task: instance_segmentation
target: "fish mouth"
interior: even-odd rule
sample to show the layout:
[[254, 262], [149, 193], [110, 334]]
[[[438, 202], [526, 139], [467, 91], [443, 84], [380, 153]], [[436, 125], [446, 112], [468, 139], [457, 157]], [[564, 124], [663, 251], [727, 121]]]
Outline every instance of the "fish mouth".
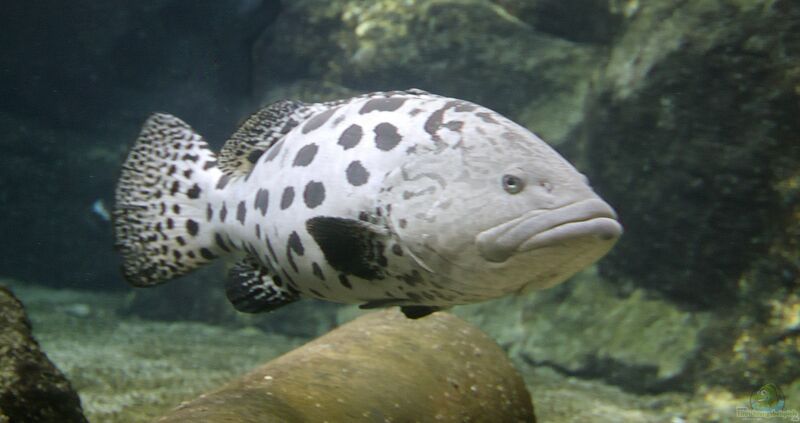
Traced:
[[570, 241], [584, 238], [595, 242], [612, 244], [622, 235], [622, 227], [617, 221], [617, 216], [613, 209], [605, 202], [596, 198], [573, 203], [559, 208], [547, 210], [534, 210], [510, 221], [491, 228], [476, 235], [476, 244], [480, 255], [489, 262], [504, 262], [514, 254], [558, 245]]

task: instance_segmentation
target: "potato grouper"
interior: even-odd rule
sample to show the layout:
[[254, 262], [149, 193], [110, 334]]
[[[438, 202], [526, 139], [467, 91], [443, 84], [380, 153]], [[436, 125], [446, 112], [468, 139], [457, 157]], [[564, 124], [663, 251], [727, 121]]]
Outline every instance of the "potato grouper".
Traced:
[[586, 178], [535, 134], [495, 112], [467, 101], [434, 95], [420, 90], [373, 93], [345, 100], [310, 104], [287, 100], [268, 105], [249, 117], [217, 154], [182, 120], [164, 113], [150, 116], [124, 163], [117, 189], [113, 214], [116, 244], [123, 258], [123, 274], [134, 286], [149, 286], [173, 279], [221, 256], [239, 254], [243, 257], [231, 268], [226, 287], [227, 296], [236, 309], [246, 312], [265, 312], [306, 297], [359, 305], [363, 308], [398, 306], [412, 319], [449, 306], [476, 302], [558, 284], [607, 253], [623, 231], [612, 208], [592, 191]]

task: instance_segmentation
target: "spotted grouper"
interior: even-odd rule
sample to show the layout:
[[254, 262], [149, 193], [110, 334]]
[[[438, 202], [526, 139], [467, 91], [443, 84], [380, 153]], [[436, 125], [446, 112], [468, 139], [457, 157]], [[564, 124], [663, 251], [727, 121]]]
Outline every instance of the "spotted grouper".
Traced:
[[536, 135], [490, 109], [469, 102], [415, 90], [379, 92], [343, 100], [315, 104], [284, 100], [265, 107], [249, 117], [217, 154], [184, 121], [167, 114], [152, 114], [123, 164], [113, 213], [116, 244], [123, 258], [123, 275], [134, 286], [149, 286], [173, 279], [221, 256], [240, 255], [226, 281], [226, 295], [236, 309], [245, 312], [267, 312], [305, 297], [359, 305], [363, 308], [399, 306], [408, 317], [417, 318], [449, 306], [478, 302], [528, 290], [553, 286], [605, 255], [623, 232], [613, 209], [590, 188], [586, 178]]

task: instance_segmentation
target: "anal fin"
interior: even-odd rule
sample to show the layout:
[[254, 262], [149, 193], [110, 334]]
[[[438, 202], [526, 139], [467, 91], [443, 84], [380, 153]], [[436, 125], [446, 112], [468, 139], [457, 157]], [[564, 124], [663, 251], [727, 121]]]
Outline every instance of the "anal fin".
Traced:
[[434, 306], [427, 306], [416, 305], [412, 306], [400, 306], [401, 311], [407, 318], [412, 319], [416, 319], [424, 317], [429, 315], [437, 311], [443, 310], [442, 308]]
[[409, 319], [416, 319], [424, 317], [433, 313], [444, 309], [446, 307], [419, 305], [402, 305], [403, 303], [407, 304], [407, 300], [399, 299], [382, 299], [369, 301], [359, 306], [360, 309], [373, 309], [384, 308], [394, 306], [399, 306], [402, 313]]
[[247, 256], [231, 268], [226, 283], [226, 296], [236, 310], [248, 313], [258, 313], [272, 311], [300, 299], [299, 295], [288, 288], [278, 276], [274, 274], [251, 256]]

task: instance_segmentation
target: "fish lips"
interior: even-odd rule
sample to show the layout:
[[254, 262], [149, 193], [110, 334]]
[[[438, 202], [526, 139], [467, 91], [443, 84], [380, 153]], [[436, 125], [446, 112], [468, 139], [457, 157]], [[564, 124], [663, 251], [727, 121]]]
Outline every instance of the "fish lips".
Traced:
[[476, 237], [476, 244], [480, 255], [489, 262], [504, 262], [515, 254], [558, 245], [570, 241], [588, 237], [603, 243], [613, 244], [622, 235], [622, 228], [613, 209], [601, 199], [589, 199], [570, 204], [556, 209], [531, 211], [517, 218], [479, 233]]

